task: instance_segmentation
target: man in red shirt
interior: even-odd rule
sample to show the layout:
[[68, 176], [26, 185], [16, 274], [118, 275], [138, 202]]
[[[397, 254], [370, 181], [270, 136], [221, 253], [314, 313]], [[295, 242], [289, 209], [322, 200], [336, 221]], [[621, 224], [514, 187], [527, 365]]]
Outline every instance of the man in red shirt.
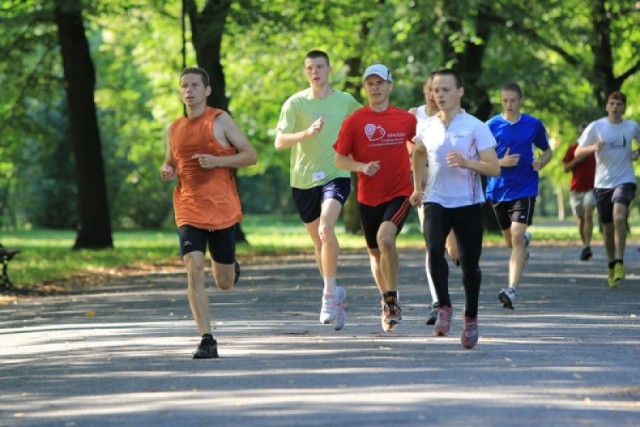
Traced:
[[402, 313], [398, 304], [397, 277], [399, 258], [396, 246], [396, 239], [410, 210], [409, 198], [413, 192], [410, 161], [407, 145], [415, 135], [417, 118], [412, 114], [389, 104], [389, 97], [393, 88], [391, 72], [383, 64], [374, 64], [366, 69], [363, 78], [368, 100], [368, 105], [354, 112], [344, 121], [334, 148], [336, 152], [335, 163], [339, 168], [358, 173], [358, 202], [363, 232], [366, 240], [373, 275], [382, 297], [382, 329], [388, 332], [394, 330], [402, 319]]
[[[595, 156], [591, 154], [581, 159], [575, 158], [575, 151], [578, 145], [577, 142], [569, 146], [563, 159], [564, 169], [565, 173], [571, 171], [572, 175], [570, 186], [570, 200], [572, 212], [576, 218], [580, 236], [583, 246], [580, 256], [581, 261], [588, 261], [592, 256], [592, 252], [590, 246], [593, 230], [593, 212], [596, 205], [596, 200], [593, 193], [596, 163]], [[583, 122], [578, 126], [578, 136], [580, 136], [589, 123]]]

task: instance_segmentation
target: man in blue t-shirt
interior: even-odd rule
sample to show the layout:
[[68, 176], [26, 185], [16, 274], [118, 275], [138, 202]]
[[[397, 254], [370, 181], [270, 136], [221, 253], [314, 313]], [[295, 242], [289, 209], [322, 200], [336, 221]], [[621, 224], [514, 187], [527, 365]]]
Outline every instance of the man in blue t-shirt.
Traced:
[[[500, 100], [504, 111], [490, 119], [487, 123], [497, 142], [496, 150], [502, 171], [498, 177], [487, 178], [486, 199], [492, 202], [497, 221], [501, 229], [507, 245], [511, 250], [508, 287], [501, 290], [498, 297], [505, 308], [512, 308], [528, 254], [527, 247], [532, 236], [526, 229], [531, 225], [538, 189], [539, 178], [538, 171], [548, 164], [552, 155], [545, 128], [539, 119], [520, 112], [522, 101], [522, 90], [517, 83], [507, 83], [501, 87]], [[543, 152], [537, 160], [534, 155], [536, 147]]]

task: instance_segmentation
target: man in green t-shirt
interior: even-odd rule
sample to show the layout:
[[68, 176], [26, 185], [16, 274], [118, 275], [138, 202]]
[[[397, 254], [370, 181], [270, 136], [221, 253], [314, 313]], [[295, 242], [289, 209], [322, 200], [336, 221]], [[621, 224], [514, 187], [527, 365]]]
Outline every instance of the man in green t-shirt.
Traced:
[[312, 50], [304, 58], [304, 72], [310, 87], [289, 97], [284, 103], [276, 129], [275, 148], [279, 151], [290, 147], [290, 182], [293, 198], [300, 216], [314, 244], [317, 264], [324, 283], [320, 320], [323, 324], [333, 324], [336, 331], [343, 328], [346, 317], [343, 305], [346, 294], [343, 288], [336, 284], [336, 276], [339, 246], [335, 231], [335, 226], [343, 206], [351, 191], [349, 172], [337, 168], [334, 163], [334, 152], [333, 147], [344, 119], [361, 106], [352, 96], [329, 86], [330, 64], [328, 55], [324, 51]]

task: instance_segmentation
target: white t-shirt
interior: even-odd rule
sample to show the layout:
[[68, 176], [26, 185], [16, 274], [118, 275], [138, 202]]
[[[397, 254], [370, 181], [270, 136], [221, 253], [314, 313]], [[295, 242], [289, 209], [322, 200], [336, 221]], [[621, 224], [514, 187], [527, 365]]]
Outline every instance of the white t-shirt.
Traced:
[[[428, 121], [432, 120], [436, 115], [428, 115], [427, 111], [426, 104], [420, 106], [416, 108], [415, 113], [416, 119], [417, 117], [416, 135], [419, 135], [426, 125]], [[428, 175], [429, 171], [428, 166], [428, 162], [427, 160], [426, 165], [424, 178], [427, 183], [428, 181]]]
[[612, 124], [606, 116], [589, 124], [578, 140], [579, 146], [590, 146], [602, 141], [605, 145], [603, 149], [595, 152], [596, 161], [595, 188], [601, 188], [612, 189], [626, 183], [636, 183], [636, 179], [633, 166], [632, 155], [632, 143], [634, 139], [640, 142], [640, 125], [635, 121], [623, 119], [621, 123]]
[[434, 117], [427, 114], [426, 107], [426, 105], [422, 105], [416, 108], [415, 115], [418, 121], [416, 132], [416, 135], [419, 134], [422, 129], [425, 125], [427, 121]]
[[446, 208], [456, 208], [481, 203], [485, 200], [479, 173], [465, 168], [449, 167], [446, 161], [446, 155], [451, 150], [455, 150], [467, 159], [480, 160], [479, 152], [496, 146], [496, 141], [489, 128], [486, 124], [463, 110], [454, 117], [448, 128], [440, 118], [436, 116], [426, 122], [425, 127], [414, 137], [414, 142], [425, 145], [427, 152], [427, 160], [429, 167], [429, 179], [424, 195], [424, 202], [435, 202]]

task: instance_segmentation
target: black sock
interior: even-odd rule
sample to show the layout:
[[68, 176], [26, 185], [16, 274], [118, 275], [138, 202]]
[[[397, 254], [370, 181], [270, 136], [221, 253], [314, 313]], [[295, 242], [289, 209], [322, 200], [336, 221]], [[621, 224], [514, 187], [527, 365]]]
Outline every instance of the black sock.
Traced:
[[212, 334], [208, 333], [206, 333], [202, 335], [202, 339], [207, 340], [213, 340], [213, 338]]
[[610, 269], [614, 268], [614, 267], [616, 263], [615, 259], [614, 261], [610, 261], [608, 264], [608, 265]]
[[397, 291], [388, 291], [383, 294], [383, 298], [386, 304], [387, 303], [396, 303], [397, 301]]
[[614, 265], [617, 264], [623, 264], [623, 260], [621, 259], [617, 259], [613, 261]]

